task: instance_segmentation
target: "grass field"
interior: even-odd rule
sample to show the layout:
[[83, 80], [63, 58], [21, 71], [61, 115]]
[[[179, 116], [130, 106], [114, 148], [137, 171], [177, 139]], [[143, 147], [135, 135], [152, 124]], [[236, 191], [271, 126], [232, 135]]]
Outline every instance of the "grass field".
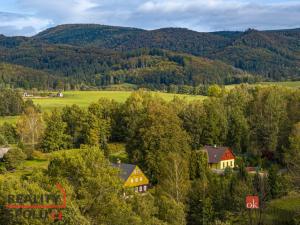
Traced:
[[13, 116], [1, 117], [0, 115], [0, 125], [1, 125], [5, 122], [12, 124], [16, 123], [16, 122], [18, 118], [18, 116]]
[[[294, 88], [300, 88], [300, 81], [289, 81], [285, 82], [263, 82], [256, 84], [250, 84], [254, 86], [260, 85], [264, 86], [275, 85], [287, 87]], [[229, 90], [230, 90], [239, 85], [234, 84], [232, 85], [226, 85], [225, 88]]]
[[260, 84], [267, 85], [277, 85], [289, 87], [296, 88], [300, 88], [300, 81], [289, 81], [287, 82], [263, 82]]
[[[81, 107], [88, 107], [90, 103], [95, 102], [99, 99], [102, 98], [112, 99], [118, 102], [125, 102], [127, 98], [131, 95], [132, 92], [126, 91], [69, 91], [64, 93], [64, 98], [47, 98], [33, 99], [34, 103], [39, 104], [44, 111], [48, 111], [54, 108], [61, 108], [67, 105], [77, 104]], [[175, 94], [156, 92], [151, 92], [161, 97], [167, 101], [171, 100], [176, 96], [181, 97], [179, 98], [184, 98], [188, 101], [193, 100], [200, 99], [200, 100], [204, 98], [204, 96], [197, 96], [185, 95]]]
[[[76, 104], [84, 108], [88, 107], [91, 103], [96, 101], [101, 98], [105, 98], [114, 100], [118, 102], [125, 102], [127, 98], [133, 93], [129, 91], [68, 91], [64, 93], [64, 98], [37, 98], [33, 100], [35, 104], [39, 104], [44, 112], [50, 111], [56, 108], [61, 108], [67, 105], [71, 105]], [[206, 97], [202, 96], [194, 96], [190, 95], [176, 94], [157, 92], [150, 92], [161, 97], [167, 101], [171, 101], [175, 96], [185, 99], [188, 101], [195, 100], [202, 100]], [[0, 125], [5, 122], [12, 123], [16, 123], [18, 116], [11, 116], [9, 117], [0, 117]]]
[[267, 214], [265, 224], [267, 225], [272, 224], [272, 225], [293, 224], [299, 224], [292, 220], [297, 217], [298, 217], [298, 222], [300, 218], [300, 194], [295, 192], [293, 193], [289, 193], [289, 195], [284, 197], [280, 199], [272, 200], [269, 204], [268, 202], [266, 213]]

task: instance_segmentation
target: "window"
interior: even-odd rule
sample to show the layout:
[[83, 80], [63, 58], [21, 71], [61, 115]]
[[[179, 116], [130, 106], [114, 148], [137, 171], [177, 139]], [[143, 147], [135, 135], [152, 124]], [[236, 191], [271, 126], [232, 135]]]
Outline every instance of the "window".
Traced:
[[144, 180], [142, 179], [144, 178], [140, 177], [140, 181]]
[[231, 168], [233, 165], [233, 161], [231, 161]]
[[223, 162], [223, 168], [225, 168], [225, 162]]
[[229, 162], [227, 162], [227, 168], [229, 166]]
[[138, 192], [138, 187], [135, 187], [135, 192]]
[[142, 186], [144, 187], [144, 191], [147, 191], [147, 186], [145, 185], [146, 186]]
[[134, 181], [133, 177], [132, 179], [131, 177], [131, 183], [135, 182]]
[[135, 178], [135, 182], [138, 182], [140, 180], [137, 178]]
[[139, 192], [142, 192], [143, 190], [143, 186], [139, 186]]

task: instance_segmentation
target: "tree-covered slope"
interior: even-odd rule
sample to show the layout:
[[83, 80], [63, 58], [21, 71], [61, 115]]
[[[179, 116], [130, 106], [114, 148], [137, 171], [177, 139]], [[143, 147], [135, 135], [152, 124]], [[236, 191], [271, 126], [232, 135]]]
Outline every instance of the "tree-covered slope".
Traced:
[[150, 31], [132, 28], [116, 27], [112, 26], [96, 25], [73, 24], [71, 25], [63, 25], [48, 29], [40, 33], [32, 38], [36, 41], [41, 41], [54, 44], [66, 44], [80, 46], [92, 46], [102, 48], [112, 48], [126, 50], [130, 50], [140, 48], [159, 48], [199, 55], [203, 55], [204, 52], [210, 52], [217, 48], [226, 46], [231, 39], [211, 33], [203, 33], [181, 28], [167, 28]]
[[33, 40], [37, 41], [41, 41], [54, 44], [65, 44], [82, 46], [85, 45], [95, 45], [101, 47], [114, 47], [124, 44], [122, 43], [140, 33], [144, 30], [134, 28], [118, 27], [102, 25], [92, 24], [87, 24], [83, 25], [77, 24], [73, 24], [69, 25], [62, 25], [48, 29], [44, 31], [33, 37]]
[[258, 31], [250, 29], [244, 32], [220, 32], [208, 33], [198, 32], [186, 29], [176, 28], [168, 28], [148, 31], [130, 28], [113, 27], [96, 25], [65, 25], [47, 30], [34, 37], [36, 41], [40, 40], [55, 43], [83, 46], [87, 45], [102, 48], [113, 48], [119, 50], [129, 50], [141, 48], [157, 48], [170, 50], [214, 59], [218, 59], [244, 70], [261, 75], [266, 78], [277, 80], [281, 80], [300, 77], [299, 65], [300, 57], [300, 29], [269, 31]]
[[73, 24], [71, 25], [62, 25], [48, 29], [30, 38], [20, 37], [10, 37], [0, 36], [0, 62], [19, 65], [66, 79], [64, 83], [68, 83], [72, 86], [81, 84], [96, 86], [115, 84], [126, 82], [143, 86], [180, 85], [193, 85], [217, 83], [222, 84], [237, 83], [245, 81], [266, 80], [274, 81], [279, 80], [300, 79], [300, 29], [272, 31], [258, 31], [250, 29], [244, 32], [233, 32], [229, 31], [206, 33], [179, 28], [167, 28], [149, 31], [140, 29], [90, 24]]
[[89, 47], [84, 48], [64, 45], [38, 44], [34, 45], [28, 44], [23, 44], [22, 46], [12, 49], [6, 49], [6, 51], [0, 52], [0, 61], [3, 61], [28, 67], [64, 78], [72, 85], [77, 85], [82, 83], [93, 86], [99, 86], [115, 84], [128, 83], [151, 87], [158, 88], [162, 85], [194, 85], [214, 83], [237, 83], [257, 79], [254, 75], [251, 75], [224, 63], [190, 55], [155, 49], [150, 50], [144, 49], [123, 52]]
[[0, 87], [12, 87], [14, 88], [19, 87], [27, 89], [36, 88], [47, 89], [51, 88], [55, 88], [58, 84], [60, 79], [56, 78], [53, 76], [43, 71], [35, 70], [30, 68], [17, 65], [10, 64], [4, 63], [0, 63]]

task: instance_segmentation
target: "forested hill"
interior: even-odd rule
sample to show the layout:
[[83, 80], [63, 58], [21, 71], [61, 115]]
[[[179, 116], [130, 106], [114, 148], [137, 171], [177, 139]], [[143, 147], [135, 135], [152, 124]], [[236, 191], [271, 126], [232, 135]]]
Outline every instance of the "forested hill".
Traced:
[[89, 45], [106, 48], [113, 48], [126, 50], [140, 48], [160, 48], [180, 52], [221, 60], [241, 69], [254, 73], [261, 74], [268, 78], [280, 80], [292, 77], [300, 77], [300, 29], [269, 31], [258, 31], [249, 29], [245, 32], [224, 32], [204, 33], [178, 28], [169, 28], [147, 31], [138, 29], [103, 26], [99, 25], [63, 25], [45, 31], [35, 36], [34, 39], [47, 41], [51, 43], [59, 43], [75, 45]]
[[0, 62], [20, 65], [49, 73], [56, 77], [65, 77], [71, 85], [82, 84], [97, 86], [127, 82], [156, 88], [172, 85], [189, 85], [193, 86], [201, 84], [216, 83], [224, 84], [260, 80], [277, 80], [300, 79], [300, 29], [271, 31], [259, 31], [250, 29], [244, 32], [223, 32], [203, 33], [180, 28], [167, 28], [149, 31], [135, 28], [118, 27], [90, 24], [74, 24], [70, 25], [62, 25], [48, 29], [30, 38], [20, 37], [10, 37], [0, 36]]
[[45, 89], [58, 88], [59, 84], [63, 83], [63, 79], [53, 76], [46, 72], [22, 66], [11, 64], [4, 63], [0, 63], [0, 88], [5, 88], [9, 87], [12, 88], [21, 87], [25, 89], [30, 89], [34, 88]]

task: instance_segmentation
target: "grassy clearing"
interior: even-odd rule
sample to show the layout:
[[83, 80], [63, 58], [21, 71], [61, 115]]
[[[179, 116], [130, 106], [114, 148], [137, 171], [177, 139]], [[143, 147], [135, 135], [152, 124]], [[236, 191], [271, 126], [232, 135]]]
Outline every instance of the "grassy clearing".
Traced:
[[266, 224], [274, 225], [293, 224], [297, 224], [294, 219], [298, 218], [298, 222], [300, 219], [300, 194], [298, 193], [290, 193], [289, 195], [280, 199], [277, 199], [270, 202], [267, 207]]
[[[7, 179], [19, 178], [22, 176], [29, 176], [37, 169], [47, 169], [47, 168], [52, 157], [57, 156], [58, 156], [65, 153], [68, 154], [77, 154], [75, 153], [81, 150], [79, 149], [71, 149], [69, 150], [62, 150], [50, 153], [43, 153], [39, 151], [34, 151], [32, 155], [33, 159], [27, 160], [17, 169], [12, 171], [8, 171], [3, 174], [0, 174], [0, 180]], [[111, 153], [109, 158], [111, 162], [117, 162], [117, 159], [121, 159], [120, 160], [125, 163], [128, 162], [128, 158], [127, 154], [125, 150], [125, 144], [121, 143], [110, 143], [109, 142], [108, 147]], [[0, 162], [0, 164], [2, 163], [4, 162]]]
[[[41, 107], [43, 112], [48, 112], [56, 108], [60, 109], [67, 105], [71, 105], [76, 104], [83, 108], [87, 108], [91, 103], [96, 102], [101, 98], [105, 98], [114, 100], [118, 102], [125, 102], [132, 92], [128, 91], [68, 91], [64, 93], [64, 98], [38, 98], [32, 99], [35, 104], [39, 104]], [[196, 96], [179, 94], [175, 94], [156, 92], [152, 92], [153, 94], [163, 98], [167, 101], [171, 101], [174, 97], [174, 96], [185, 99], [188, 101], [197, 100], [203, 100], [206, 96]], [[19, 116], [9, 116], [7, 117], [0, 117], [0, 125], [6, 122], [13, 124], [15, 124]]]
[[111, 143], [107, 145], [109, 146], [108, 147], [110, 152], [110, 158], [109, 156], [110, 161], [116, 163], [118, 159], [122, 161], [121, 162], [127, 163], [129, 161], [128, 156], [125, 149], [125, 145], [122, 143]]
[[46, 159], [39, 159], [35, 158], [37, 159], [27, 160], [24, 162], [24, 170], [26, 170], [30, 171], [34, 169], [46, 169], [48, 165], [49, 161]]
[[[47, 111], [51, 110], [55, 108], [61, 108], [67, 105], [71, 105], [76, 104], [80, 106], [85, 108], [89, 106], [92, 102], [96, 102], [99, 98], [105, 98], [114, 100], [118, 102], [125, 102], [132, 92], [126, 91], [68, 91], [64, 93], [64, 98], [49, 98], [33, 99], [34, 103], [39, 104], [42, 108], [42, 110]], [[204, 96], [195, 96], [187, 95], [175, 94], [156, 92], [151, 92], [161, 97], [167, 101], [171, 101], [175, 96], [186, 99], [188, 101], [200, 99], [201, 100], [205, 98]]]
[[298, 193], [290, 193], [289, 195], [280, 199], [273, 200], [270, 204], [269, 207], [274, 209], [292, 211], [296, 211], [300, 212], [300, 194]]
[[15, 124], [18, 118], [18, 116], [11, 116], [1, 117], [0, 115], [0, 125], [1, 125], [6, 122], [11, 124]]
[[300, 81], [288, 81], [286, 82], [263, 82], [260, 84], [267, 85], [277, 85], [289, 87], [296, 88], [300, 88]]
[[[289, 81], [285, 82], [263, 82], [256, 84], [251, 84], [251, 86], [255, 86], [259, 85], [264, 86], [269, 86], [274, 85], [287, 87], [294, 88], [300, 88], [300, 81]], [[228, 90], [230, 90], [238, 86], [239, 86], [239, 84], [236, 84], [232, 85], [227, 85], [224, 87]]]

